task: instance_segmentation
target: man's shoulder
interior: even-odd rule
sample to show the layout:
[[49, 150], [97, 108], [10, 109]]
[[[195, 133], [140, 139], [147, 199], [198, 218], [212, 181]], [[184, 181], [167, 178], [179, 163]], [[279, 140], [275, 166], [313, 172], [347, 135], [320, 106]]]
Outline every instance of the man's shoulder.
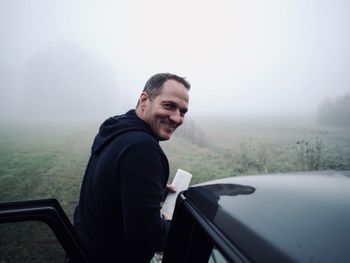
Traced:
[[150, 134], [144, 131], [140, 130], [134, 130], [123, 134], [119, 136], [118, 141], [118, 145], [120, 143], [129, 149], [136, 149], [145, 148], [149, 150], [154, 149], [161, 150], [161, 148], [158, 141]]
[[132, 130], [120, 135], [124, 138], [122, 139], [127, 139], [131, 140], [131, 142], [139, 143], [140, 142], [152, 142], [158, 144], [158, 141], [149, 133], [145, 131], [141, 130]]
[[145, 132], [139, 131], [132, 131], [120, 138], [122, 144], [124, 144], [121, 149], [122, 149], [121, 154], [124, 156], [129, 156], [131, 155], [136, 158], [144, 160], [148, 160], [150, 157], [154, 161], [159, 159], [166, 160], [166, 156], [158, 142], [153, 136]]

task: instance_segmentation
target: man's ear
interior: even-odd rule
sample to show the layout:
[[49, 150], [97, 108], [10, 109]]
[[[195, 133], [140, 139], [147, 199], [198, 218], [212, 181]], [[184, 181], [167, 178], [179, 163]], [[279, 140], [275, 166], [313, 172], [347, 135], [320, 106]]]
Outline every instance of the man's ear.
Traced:
[[139, 99], [139, 103], [142, 110], [144, 110], [147, 105], [149, 101], [149, 97], [147, 93], [146, 92], [142, 92]]

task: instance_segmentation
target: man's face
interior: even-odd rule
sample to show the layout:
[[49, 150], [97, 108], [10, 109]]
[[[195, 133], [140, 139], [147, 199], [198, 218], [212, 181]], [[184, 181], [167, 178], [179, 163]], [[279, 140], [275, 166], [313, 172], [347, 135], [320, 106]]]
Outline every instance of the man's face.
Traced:
[[187, 90], [184, 85], [174, 80], [167, 80], [163, 85], [160, 94], [151, 101], [150, 100], [147, 93], [142, 93], [141, 97], [142, 117], [143, 120], [150, 125], [154, 133], [158, 136], [160, 140], [168, 140], [171, 136], [178, 126], [182, 125], [186, 113], [188, 109], [189, 96]]

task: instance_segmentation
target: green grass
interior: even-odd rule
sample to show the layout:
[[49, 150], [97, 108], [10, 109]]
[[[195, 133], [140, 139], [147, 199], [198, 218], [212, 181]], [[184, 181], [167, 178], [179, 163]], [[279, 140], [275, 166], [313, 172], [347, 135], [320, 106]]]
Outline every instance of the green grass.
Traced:
[[[305, 140], [311, 145], [317, 140], [322, 141], [322, 150], [320, 160], [320, 169], [339, 168], [350, 168], [350, 127], [321, 127], [310, 123], [302, 124], [284, 122], [274, 123], [241, 121], [232, 119], [221, 120], [197, 121], [198, 129], [203, 129], [206, 136], [205, 147], [196, 145], [189, 140], [175, 136], [168, 142], [161, 142], [162, 147], [169, 158], [171, 181], [178, 167], [193, 173], [192, 184], [219, 178], [244, 174], [255, 174], [281, 172], [298, 171], [302, 169], [298, 161], [298, 141]], [[98, 128], [98, 123], [76, 125], [58, 124], [50, 125], [38, 124], [0, 124], [0, 202], [49, 198], [57, 198], [68, 216], [72, 219], [73, 212], [78, 200], [81, 181], [89, 156], [91, 143]], [[63, 262], [64, 253], [46, 226], [38, 223], [0, 224], [0, 263], [11, 262]]]
[[[0, 126], [0, 202], [50, 198], [57, 198], [71, 219], [77, 201], [82, 175], [86, 165], [89, 154], [90, 142], [93, 137], [91, 130], [87, 127], [74, 127], [48, 126], [41, 127], [33, 126], [12, 126]], [[53, 235], [45, 224], [35, 223], [21, 223], [0, 225], [0, 262], [63, 262], [64, 253]]]

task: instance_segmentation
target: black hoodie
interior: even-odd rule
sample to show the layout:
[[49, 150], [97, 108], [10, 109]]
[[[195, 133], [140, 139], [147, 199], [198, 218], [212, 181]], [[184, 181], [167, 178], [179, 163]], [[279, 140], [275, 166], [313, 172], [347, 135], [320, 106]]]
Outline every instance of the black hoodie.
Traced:
[[94, 262], [148, 262], [156, 251], [163, 251], [171, 222], [162, 219], [160, 215], [160, 207], [169, 174], [168, 160], [159, 145], [159, 140], [148, 125], [136, 115], [135, 110], [131, 110], [125, 114], [107, 119], [101, 126], [92, 146], [91, 155], [84, 177], [81, 189], [79, 204], [76, 209], [74, 216], [74, 226], [81, 238], [90, 256]]

